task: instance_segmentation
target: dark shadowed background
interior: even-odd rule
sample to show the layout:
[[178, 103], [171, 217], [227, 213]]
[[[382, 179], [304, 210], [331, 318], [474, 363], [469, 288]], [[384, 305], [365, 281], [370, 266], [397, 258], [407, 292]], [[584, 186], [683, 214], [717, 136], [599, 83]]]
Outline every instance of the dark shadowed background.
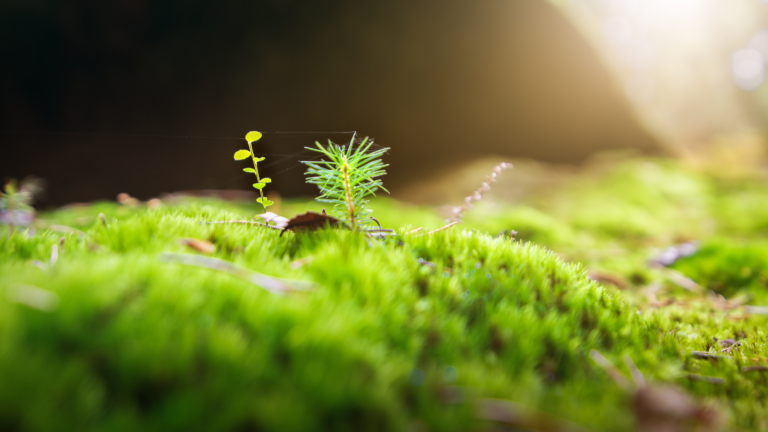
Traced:
[[[48, 180], [46, 205], [114, 198], [121, 191], [142, 198], [179, 190], [207, 188], [248, 188], [251, 182], [231, 156], [248, 130], [266, 131], [257, 151], [267, 155], [266, 163], [278, 161], [319, 140], [349, 141], [350, 134], [295, 134], [304, 131], [357, 131], [392, 149], [386, 161], [391, 164], [386, 182], [397, 192], [414, 180], [483, 156], [528, 157], [560, 162], [578, 162], [597, 150], [628, 147], [652, 150], [656, 143], [637, 125], [622, 92], [618, 91], [593, 50], [558, 10], [541, 0], [337, 1], [222, 1], [68, 0], [29, 1], [9, 0], [0, 3], [0, 141], [0, 176], [20, 178], [31, 174]], [[275, 189], [285, 196], [315, 194], [314, 187], [305, 186], [298, 155], [269, 166]]]

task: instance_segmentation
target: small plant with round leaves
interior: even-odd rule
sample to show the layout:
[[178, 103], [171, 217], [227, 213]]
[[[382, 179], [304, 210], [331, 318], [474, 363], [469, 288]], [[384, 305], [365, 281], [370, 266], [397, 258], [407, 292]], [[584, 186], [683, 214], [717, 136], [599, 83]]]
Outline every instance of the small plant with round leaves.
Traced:
[[319, 153], [329, 159], [320, 161], [301, 161], [310, 168], [306, 172], [308, 183], [315, 184], [319, 187], [321, 194], [316, 200], [334, 204], [333, 215], [348, 224], [352, 230], [368, 225], [374, 222], [369, 216], [372, 210], [365, 208], [368, 202], [365, 198], [369, 195], [375, 195], [376, 190], [381, 189], [389, 193], [383, 186], [382, 181], [376, 178], [386, 174], [383, 168], [387, 166], [379, 159], [390, 148], [382, 148], [368, 153], [374, 142], [366, 137], [357, 147], [354, 146], [355, 138], [354, 135], [348, 146], [340, 146], [329, 141], [329, 145], [325, 147], [316, 142], [317, 148], [305, 147]]
[[267, 177], [261, 178], [258, 171], [258, 162], [262, 161], [266, 158], [254, 156], [253, 147], [253, 143], [261, 139], [262, 135], [259, 131], [252, 131], [245, 135], [245, 138], [248, 143], [249, 150], [238, 150], [234, 155], [234, 160], [244, 160], [250, 157], [253, 162], [253, 168], [244, 168], [243, 171], [256, 174], [257, 182], [253, 184], [253, 187], [259, 190], [260, 198], [256, 199], [258, 203], [262, 204], [265, 210], [274, 203], [265, 196], [263, 190], [267, 183], [271, 183], [271, 179]]

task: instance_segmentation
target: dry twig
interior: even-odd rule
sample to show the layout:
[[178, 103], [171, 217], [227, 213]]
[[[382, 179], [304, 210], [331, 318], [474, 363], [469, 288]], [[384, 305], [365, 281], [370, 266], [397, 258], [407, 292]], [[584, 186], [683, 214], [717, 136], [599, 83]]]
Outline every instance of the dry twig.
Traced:
[[481, 184], [481, 187], [476, 190], [473, 194], [466, 197], [463, 205], [452, 208], [452, 216], [445, 221], [447, 222], [458, 222], [462, 217], [462, 213], [467, 210], [473, 208], [472, 203], [481, 200], [483, 194], [491, 189], [491, 184], [495, 183], [499, 174], [505, 170], [513, 167], [513, 164], [502, 162], [495, 167], [490, 175], [486, 177], [486, 181]]
[[768, 315], [768, 306], [746, 306], [745, 308], [745, 312], [749, 314], [760, 315]]
[[701, 293], [705, 290], [701, 286], [691, 279], [681, 273], [671, 269], [666, 269], [665, 274], [670, 281], [675, 284], [691, 292], [696, 293]]
[[695, 374], [687, 374], [687, 378], [693, 381], [697, 381], [704, 382], [717, 385], [724, 385], [726, 381], [721, 378], [706, 376], [699, 375]]
[[459, 223], [457, 222], [452, 222], [442, 227], [429, 232], [429, 233], [426, 234], [432, 234], [450, 228], [455, 225]]
[[622, 374], [603, 356], [599, 352], [595, 350], [590, 350], [590, 356], [595, 363], [599, 366], [621, 387], [626, 390], [630, 390], [631, 386]]
[[481, 399], [477, 401], [478, 415], [481, 419], [510, 425], [528, 430], [543, 432], [586, 432], [584, 428], [531, 407], [525, 406], [511, 401], [498, 399]]
[[[718, 430], [720, 419], [719, 412], [713, 407], [708, 407], [698, 403], [677, 387], [667, 386], [648, 385], [640, 372], [628, 356], [624, 358], [625, 363], [632, 374], [636, 389], [631, 390], [626, 380], [611, 363], [594, 349], [589, 353], [593, 360], [611, 376], [621, 387], [633, 392], [633, 408], [638, 432], [655, 432], [660, 431], [679, 432], [691, 430], [691, 425], [697, 430]], [[691, 374], [688, 378], [719, 384], [718, 378], [700, 376]]]
[[12, 284], [6, 288], [5, 292], [7, 300], [15, 303], [19, 303], [44, 312], [51, 312], [57, 308], [59, 304], [59, 296], [55, 293], [35, 286], [24, 284]]
[[266, 227], [282, 231], [282, 228], [281, 228], [264, 223], [252, 221], [244, 220], [227, 220], [225, 221], [216, 221], [208, 222], [204, 221], [199, 223], [210, 224], [239, 224], [254, 225]]
[[302, 267], [312, 262], [314, 258], [310, 256], [302, 258], [292, 261], [289, 266], [293, 269], [297, 269]]
[[712, 354], [706, 352], [700, 351], [693, 351], [691, 354], [692, 357], [697, 359], [716, 360], [728, 358], [728, 357], [720, 355]]
[[261, 274], [226, 261], [215, 258], [196, 255], [175, 253], [165, 253], [161, 254], [161, 261], [206, 268], [231, 274], [260, 287], [274, 294], [283, 295], [293, 291], [307, 291], [315, 287], [314, 283], [310, 282], [282, 279]]
[[753, 366], [747, 366], [742, 368], [742, 372], [764, 372], [768, 371], [768, 366], [760, 365], [757, 365]]
[[46, 229], [55, 232], [70, 234], [68, 233], [76, 234], [81, 237], [86, 236], [86, 233], [77, 229], [70, 227], [62, 225], [56, 224], [49, 224], [46, 222], [39, 220], [35, 221], [35, 226], [41, 229]]

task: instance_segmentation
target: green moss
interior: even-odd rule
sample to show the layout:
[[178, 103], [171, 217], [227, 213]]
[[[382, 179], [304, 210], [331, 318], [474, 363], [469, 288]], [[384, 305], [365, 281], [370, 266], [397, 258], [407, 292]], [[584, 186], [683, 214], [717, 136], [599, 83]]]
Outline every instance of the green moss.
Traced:
[[[443, 221], [434, 211], [389, 200], [374, 200], [371, 205], [384, 225], [399, 228], [400, 235], [376, 241], [355, 233], [326, 231], [300, 236], [247, 225], [208, 225], [200, 221], [249, 218], [256, 207], [193, 199], [151, 210], [106, 204], [65, 209], [42, 215], [47, 222], [69, 225], [85, 231], [86, 235], [0, 230], [0, 430], [404, 430], [472, 430], [480, 427], [475, 402], [480, 398], [504, 398], [532, 406], [597, 431], [632, 430], [631, 397], [589, 360], [588, 352], [595, 348], [616, 364], [628, 353], [649, 380], [681, 386], [698, 401], [716, 401], [727, 416], [726, 427], [758, 430], [768, 426], [768, 412], [761, 402], [768, 393], [768, 381], [762, 373], [741, 370], [766, 355], [765, 317], [717, 309], [702, 296], [674, 287], [663, 270], [649, 268], [645, 260], [677, 239], [704, 239], [702, 251], [674, 267], [703, 285], [730, 297], [747, 293], [758, 306], [765, 298], [766, 241], [760, 223], [722, 208], [735, 197], [723, 180], [700, 176], [667, 162], [626, 162], [571, 183], [549, 196], [509, 205], [484, 205], [467, 213], [465, 225], [429, 235], [404, 235], [416, 226], [439, 227]], [[214, 256], [266, 275], [317, 282], [315, 291], [278, 297], [230, 274], [161, 261], [162, 252], [192, 252], [177, 240], [196, 237], [216, 244]], [[719, 351], [716, 339], [738, 338], [743, 344], [718, 362], [692, 359], [690, 351]], [[13, 293], [36, 286], [58, 299], [56, 310], [48, 310]], [[655, 281], [664, 287], [659, 295], [678, 302], [668, 307], [650, 308], [641, 290]], [[625, 292], [591, 281], [584, 265], [626, 280]], [[756, 209], [765, 186], [755, 180], [739, 199]], [[687, 380], [690, 373], [723, 378], [722, 386]], [[304, 202], [283, 202], [281, 213], [306, 210]], [[518, 229], [520, 240], [493, 236], [503, 229]], [[57, 264], [46, 264], [63, 236]], [[724, 234], [738, 226], [738, 238]], [[106, 227], [95, 215], [105, 213]]]
[[[231, 428], [249, 425], [268, 429], [297, 430], [317, 428], [399, 430], [418, 420], [438, 430], [463, 430], [475, 422], [470, 404], [447, 405], [438, 397], [442, 388], [456, 384], [496, 398], [521, 396], [518, 380], [547, 407], [547, 392], [587, 379], [583, 365], [588, 348], [618, 351], [643, 346], [643, 337], [617, 338], [620, 333], [632, 334], [641, 321], [627, 306], [588, 280], [578, 266], [562, 263], [552, 253], [538, 247], [459, 230], [422, 237], [404, 237], [373, 242], [349, 232], [325, 232], [303, 237], [285, 236], [263, 228], [198, 224], [202, 220], [227, 218], [234, 215], [195, 205], [140, 213], [92, 227], [84, 239], [67, 234], [58, 262], [45, 271], [29, 264], [31, 258], [46, 262], [60, 236], [45, 232], [32, 236], [22, 230], [0, 241], [3, 255], [1, 287], [21, 283], [36, 286], [58, 295], [59, 309], [48, 313], [6, 300], [0, 303], [2, 323], [0, 418], [28, 429], [175, 428]], [[177, 240], [185, 236], [212, 240], [219, 248], [217, 255], [266, 274], [316, 281], [322, 286], [311, 294], [279, 298], [236, 278], [216, 272], [159, 262], [160, 251], [183, 251]], [[291, 269], [290, 260], [312, 257], [303, 268]], [[447, 367], [456, 371], [455, 382], [445, 381]], [[419, 258], [435, 263], [435, 269], [419, 265]]]
[[690, 257], [683, 259], [676, 263], [675, 268], [697, 281], [707, 288], [727, 297], [732, 297], [739, 293], [748, 294], [764, 302], [768, 302], [768, 240], [757, 240], [749, 241], [721, 238], [707, 241], [698, 253]]

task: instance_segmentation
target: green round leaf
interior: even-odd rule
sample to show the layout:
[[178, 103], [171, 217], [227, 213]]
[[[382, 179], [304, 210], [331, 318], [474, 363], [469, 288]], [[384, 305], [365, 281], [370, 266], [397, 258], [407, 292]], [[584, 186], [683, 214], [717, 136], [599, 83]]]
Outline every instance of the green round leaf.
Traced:
[[262, 178], [261, 181], [261, 183], [270, 183], [272, 182], [271, 178]]
[[251, 155], [250, 151], [246, 150], [238, 150], [234, 155], [234, 159], [237, 160], [242, 160], [247, 158]]
[[255, 173], [254, 169], [252, 168], [244, 168], [243, 170], [244, 172]]
[[245, 137], [246, 140], [250, 143], [257, 141], [262, 137], [261, 133], [257, 131], [252, 131], [248, 133], [247, 133]]
[[267, 185], [264, 183], [256, 183], [252, 185], [254, 186], [253, 187], [257, 189], [261, 190]]

